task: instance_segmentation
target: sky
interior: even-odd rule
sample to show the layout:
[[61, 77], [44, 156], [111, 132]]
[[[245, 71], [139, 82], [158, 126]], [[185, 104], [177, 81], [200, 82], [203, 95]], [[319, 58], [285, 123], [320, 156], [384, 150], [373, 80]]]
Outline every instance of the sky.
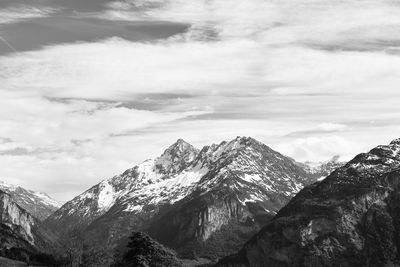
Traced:
[[124, 0], [0, 0], [0, 179], [31, 189], [42, 191], [59, 200], [66, 201], [102, 180], [114, 176], [147, 159], [156, 157], [180, 137], [197, 147], [232, 139], [238, 136], [250, 136], [299, 161], [325, 161], [339, 154], [343, 160], [349, 160], [357, 154], [400, 137], [400, 2], [393, 0]]

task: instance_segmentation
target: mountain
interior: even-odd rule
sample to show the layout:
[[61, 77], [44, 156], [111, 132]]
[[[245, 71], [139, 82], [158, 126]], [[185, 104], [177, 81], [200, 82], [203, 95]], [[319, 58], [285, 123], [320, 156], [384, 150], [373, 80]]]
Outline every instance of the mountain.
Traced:
[[213, 259], [223, 256], [236, 249], [249, 237], [272, 218], [280, 208], [286, 204], [294, 194], [298, 192], [309, 179], [308, 174], [291, 159], [273, 150], [267, 146], [251, 138], [238, 138], [231, 141], [206, 147], [201, 150], [197, 158], [193, 163], [193, 168], [207, 168], [207, 173], [200, 178], [195, 189], [180, 201], [173, 204], [166, 213], [155, 217], [147, 231], [155, 238], [162, 243], [177, 250], [182, 255], [188, 257], [192, 254]]
[[387, 145], [378, 146], [367, 153], [360, 154], [344, 166], [338, 169], [322, 181], [308, 186], [299, 192], [276, 216], [273, 220], [248, 242], [244, 246], [237, 254], [224, 259], [220, 262], [219, 266], [311, 266], [315, 267], [324, 266], [398, 266], [400, 257], [400, 148], [400, 138]]
[[11, 255], [15, 257], [28, 257], [28, 255], [34, 255], [38, 253], [53, 251], [58, 244], [53, 242], [56, 238], [52, 233], [43, 228], [38, 220], [16, 203], [11, 195], [3, 191], [0, 191], [0, 237], [1, 241], [0, 246], [0, 255], [7, 257]]
[[345, 165], [345, 162], [339, 160], [341, 156], [335, 155], [331, 160], [323, 162], [306, 162], [301, 166], [304, 168], [315, 178], [318, 180], [321, 180], [325, 178], [335, 170]]
[[[204, 147], [201, 151], [180, 139], [165, 151], [161, 156], [153, 160], [148, 160], [116, 176], [101, 182], [65, 204], [45, 221], [46, 225], [60, 233], [65, 239], [75, 235], [84, 236], [85, 241], [99, 247], [115, 248], [120, 240], [124, 240], [131, 231], [147, 231], [153, 238], [178, 250], [181, 254], [214, 258], [232, 253], [263, 225], [305, 185], [316, 180], [298, 163], [251, 138], [239, 137], [231, 141]], [[209, 247], [214, 248], [222, 244], [225, 246], [211, 252]], [[232, 230], [236, 232], [232, 235], [225, 234]]]
[[59, 208], [60, 208], [61, 204], [47, 195], [43, 193], [25, 189], [21, 187], [13, 185], [8, 184], [0, 181], [0, 190], [1, 190], [9, 194], [17, 204], [23, 208], [36, 218], [42, 221]]
[[[120, 206], [126, 214], [135, 213], [147, 205], [156, 204], [163, 201], [177, 201], [180, 197], [179, 193], [190, 189], [191, 183], [190, 176], [194, 179], [197, 173], [193, 172], [188, 175], [182, 175], [173, 181], [177, 183], [171, 184], [168, 180], [172, 177], [176, 177], [178, 173], [183, 171], [197, 155], [198, 150], [182, 140], [178, 140], [175, 144], [170, 147], [159, 157], [153, 160], [148, 160], [139, 165], [127, 170], [122, 174], [103, 181], [67, 203], [46, 220], [46, 223], [56, 229], [62, 224], [65, 232], [69, 232], [73, 229], [86, 227], [96, 219], [113, 209]], [[164, 184], [170, 186], [172, 190], [168, 193], [175, 195], [166, 195], [167, 192], [160, 187]]]

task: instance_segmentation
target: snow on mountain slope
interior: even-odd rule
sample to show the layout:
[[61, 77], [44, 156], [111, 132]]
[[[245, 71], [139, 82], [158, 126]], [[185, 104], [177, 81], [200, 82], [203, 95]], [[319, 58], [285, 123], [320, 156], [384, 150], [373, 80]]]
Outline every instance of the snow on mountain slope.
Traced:
[[194, 254], [209, 258], [217, 258], [233, 251], [263, 225], [304, 186], [309, 174], [291, 159], [273, 150], [267, 146], [251, 138], [240, 138], [203, 148], [192, 165], [208, 166], [208, 172], [199, 180], [194, 190], [180, 201], [173, 204], [165, 214], [158, 215], [147, 230], [152, 236], [161, 242], [177, 250], [182, 256], [189, 257]]
[[[216, 215], [215, 221], [209, 223], [211, 228], [202, 228], [203, 234], [197, 235], [201, 239], [207, 238], [226, 224], [236, 220], [246, 221], [273, 216], [295, 194], [306, 184], [314, 181], [306, 170], [293, 160], [273, 150], [267, 146], [251, 138], [239, 137], [231, 141], [204, 147], [201, 151], [180, 139], [170, 147], [159, 157], [153, 160], [148, 160], [114, 177], [103, 181], [67, 203], [45, 221], [48, 226], [69, 236], [77, 229], [96, 245], [112, 245], [133, 230], [140, 230], [149, 226], [151, 221], [170, 211], [179, 213], [183, 202], [196, 207], [201, 203], [211, 201], [210, 208], [226, 218], [220, 221]], [[224, 208], [224, 197], [229, 198], [230, 207]], [[192, 216], [202, 217], [202, 211]], [[200, 222], [199, 227], [205, 226]], [[250, 230], [257, 226], [257, 222]], [[240, 215], [241, 219], [235, 218]], [[207, 223], [206, 219], [201, 221]]]
[[0, 190], [4, 191], [10, 195], [16, 203], [25, 209], [36, 218], [40, 220], [44, 220], [61, 206], [61, 203], [51, 198], [47, 194], [30, 190], [25, 189], [21, 187], [13, 185], [0, 181]]
[[[163, 152], [161, 156], [153, 160], [148, 160], [132, 168], [127, 170], [122, 174], [103, 181], [67, 203], [52, 215], [46, 222], [51, 225], [63, 223], [68, 227], [72, 228], [77, 225], [88, 225], [97, 218], [105, 213], [118, 201], [125, 199], [134, 198], [135, 202], [125, 207], [126, 211], [133, 210], [138, 210], [143, 207], [139, 204], [151, 203], [149, 197], [152, 197], [155, 204], [169, 198], [174, 199], [170, 196], [160, 197], [165, 187], [183, 190], [184, 185], [178, 181], [187, 182], [187, 177], [193, 177], [193, 173], [190, 171], [181, 172], [189, 166], [198, 153], [198, 150], [181, 139], [179, 140]], [[189, 182], [186, 186], [191, 187]]]

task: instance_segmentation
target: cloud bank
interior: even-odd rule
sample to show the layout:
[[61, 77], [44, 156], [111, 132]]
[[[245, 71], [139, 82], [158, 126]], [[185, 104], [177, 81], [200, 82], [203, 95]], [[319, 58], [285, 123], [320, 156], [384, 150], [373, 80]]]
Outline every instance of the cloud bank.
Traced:
[[169, 21], [190, 24], [189, 30], [159, 41], [132, 42], [117, 36], [103, 40], [53, 45], [37, 50], [0, 57], [0, 163], [3, 167], [0, 175], [9, 181], [46, 191], [61, 199], [66, 200], [102, 179], [107, 178], [148, 158], [156, 156], [167, 146], [180, 137], [198, 146], [229, 139], [239, 135], [254, 136], [274, 148], [298, 160], [322, 161], [338, 154], [347, 160], [357, 153], [397, 137], [399, 132], [400, 110], [398, 106], [400, 61], [398, 54], [400, 35], [400, 6], [396, 1], [382, 0], [343, 1], [207, 0], [185, 1], [184, 0], [112, 1], [97, 13], [79, 13], [75, 19], [94, 17], [117, 23], [122, 19], [142, 22]]

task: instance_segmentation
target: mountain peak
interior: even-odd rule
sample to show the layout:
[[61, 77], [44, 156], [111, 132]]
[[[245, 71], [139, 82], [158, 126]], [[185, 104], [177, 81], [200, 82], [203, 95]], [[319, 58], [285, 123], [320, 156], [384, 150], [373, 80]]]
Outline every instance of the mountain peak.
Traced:
[[242, 136], [237, 136], [236, 138], [231, 141], [233, 141], [238, 142], [242, 144], [251, 143], [258, 143], [256, 144], [261, 143], [252, 137]]
[[175, 142], [175, 144], [190, 144], [184, 140], [185, 139], [180, 138], [176, 140], [178, 141]]
[[163, 153], [160, 158], [172, 158], [170, 159], [178, 158], [188, 153], [192, 153], [197, 154], [198, 150], [193, 146], [184, 140], [182, 139], [178, 139], [178, 140], [166, 149]]
[[340, 155], [336, 155], [332, 157], [330, 161], [331, 162], [338, 162], [340, 158]]
[[263, 143], [252, 137], [242, 136], [238, 136], [233, 140], [230, 142], [235, 142], [239, 144], [242, 147], [258, 147], [262, 146], [265, 148], [271, 149], [269, 147]]
[[197, 150], [191, 144], [180, 138], [178, 140], [165, 150], [163, 154], [164, 154], [167, 152], [175, 151], [178, 152], [183, 152], [187, 150]]
[[182, 139], [178, 139], [176, 142], [166, 149], [162, 155], [156, 160], [156, 165], [159, 170], [164, 173], [175, 173], [180, 171], [190, 165], [194, 159], [195, 159], [199, 152], [199, 150], [187, 142]]
[[391, 145], [400, 145], [400, 138], [399, 138], [392, 140], [390, 144]]
[[237, 137], [230, 141], [224, 141], [217, 145], [216, 146], [221, 148], [225, 151], [235, 150], [237, 149], [250, 147], [255, 146], [259, 146], [261, 145], [266, 146], [252, 137], [245, 137], [237, 136]]

